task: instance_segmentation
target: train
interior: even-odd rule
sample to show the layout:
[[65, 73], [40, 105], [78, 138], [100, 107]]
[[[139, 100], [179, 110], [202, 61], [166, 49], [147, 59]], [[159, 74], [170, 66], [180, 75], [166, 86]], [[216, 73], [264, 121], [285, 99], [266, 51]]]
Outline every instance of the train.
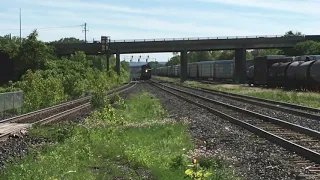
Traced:
[[276, 56], [269, 56], [259, 57], [255, 58], [254, 64], [251, 68], [247, 70], [247, 76], [249, 80], [249, 84], [256, 86], [279, 87], [288, 89], [305, 90], [303, 91], [310, 90], [320, 91], [320, 55], [305, 55], [303, 56], [294, 57]]
[[150, 80], [152, 75], [152, 69], [148, 62], [147, 64], [144, 64], [144, 65], [133, 68], [131, 68], [131, 79], [136, 80]]
[[142, 65], [141, 68], [140, 79], [143, 80], [149, 80], [151, 79], [152, 69], [150, 65], [148, 64], [144, 65]]
[[[234, 60], [218, 60], [216, 61], [207, 61], [188, 63], [188, 69], [187, 67], [188, 74], [188, 78], [191, 79], [215, 80], [228, 81], [233, 81], [234, 77], [234, 66], [235, 68]], [[163, 67], [155, 68], [153, 72], [152, 71], [153, 75], [161, 76], [174, 77], [180, 77], [180, 65], [175, 65], [171, 66], [167, 66]], [[252, 65], [253, 65], [253, 60], [251, 59], [252, 60], [247, 60], [246, 63], [247, 68]]]
[[[268, 87], [276, 87], [289, 89], [310, 90], [320, 90], [320, 55], [307, 55], [294, 57], [290, 57], [283, 55], [268, 55], [266, 56], [262, 56], [246, 61], [246, 83], [251, 86]], [[218, 60], [214, 61], [207, 61], [188, 63], [188, 79], [202, 79], [218, 81], [220, 80], [225, 81], [233, 81], [235, 76], [235, 65], [234, 60]], [[153, 70], [153, 75], [171, 77], [180, 77], [180, 65], [174, 65], [172, 66], [160, 67]]]

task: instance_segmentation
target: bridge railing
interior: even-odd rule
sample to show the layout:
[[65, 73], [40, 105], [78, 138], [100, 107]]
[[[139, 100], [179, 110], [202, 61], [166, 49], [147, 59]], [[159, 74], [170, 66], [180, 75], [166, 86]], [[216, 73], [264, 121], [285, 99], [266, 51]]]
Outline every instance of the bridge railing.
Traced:
[[[250, 39], [269, 38], [277, 38], [284, 37], [284, 35], [262, 35], [258, 36], [231, 36], [213, 37], [199, 37], [181, 38], [166, 38], [148, 39], [136, 39], [118, 40], [112, 40], [109, 42], [150, 42], [171, 41], [176, 41], [195, 40], [212, 40], [217, 39], [221, 40], [232, 39]], [[297, 37], [304, 37], [304, 35], [299, 35], [301, 36], [294, 36]], [[289, 36], [287, 37], [291, 37], [293, 36]]]

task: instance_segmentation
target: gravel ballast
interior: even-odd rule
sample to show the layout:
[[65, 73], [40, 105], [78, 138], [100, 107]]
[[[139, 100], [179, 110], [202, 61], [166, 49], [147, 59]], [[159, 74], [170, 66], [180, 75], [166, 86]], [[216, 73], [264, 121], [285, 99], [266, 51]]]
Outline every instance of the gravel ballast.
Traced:
[[196, 151], [206, 155], [222, 157], [229, 162], [235, 167], [237, 174], [245, 179], [250, 179], [254, 180], [261, 179], [298, 179], [297, 177], [300, 172], [304, 171], [307, 166], [294, 163], [293, 161], [303, 161], [304, 159], [291, 153], [280, 147], [264, 139], [257, 136], [242, 128], [232, 124], [196, 106], [179, 99], [179, 98], [150, 85], [145, 87], [153, 94], [160, 99], [163, 105], [167, 110], [171, 117], [175, 117], [179, 119], [187, 118], [190, 122], [189, 132], [196, 141], [197, 148]]
[[283, 120], [289, 122], [302, 126], [315, 130], [320, 131], [320, 125], [319, 121], [299, 116], [284, 112], [266, 108], [262, 107], [263, 106], [254, 105], [247, 103], [220, 96], [211, 94], [206, 92], [203, 92], [195, 90], [180, 86], [175, 85], [171, 83], [163, 83], [163, 84], [180, 89], [185, 91], [194, 93], [198, 95], [202, 96], [215, 100], [238, 107], [255, 112], [265, 115], [266, 115]]

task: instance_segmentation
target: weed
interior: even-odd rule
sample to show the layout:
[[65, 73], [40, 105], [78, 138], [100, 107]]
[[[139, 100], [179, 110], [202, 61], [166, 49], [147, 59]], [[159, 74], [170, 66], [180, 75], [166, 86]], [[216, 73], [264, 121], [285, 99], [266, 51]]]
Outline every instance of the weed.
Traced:
[[[149, 125], [140, 127], [123, 126], [123, 124], [133, 122], [137, 123], [154, 122], [149, 119], [158, 120], [165, 117], [166, 113], [161, 106], [158, 100], [146, 92], [143, 92], [125, 101], [120, 99], [118, 103], [123, 104], [122, 108], [116, 109], [110, 105], [105, 103], [90, 116], [85, 121], [85, 125], [79, 125], [71, 124], [64, 129], [62, 126], [56, 125], [45, 127], [37, 127], [33, 132], [33, 136], [40, 136], [49, 137], [59, 142], [53, 146], [48, 146], [43, 152], [34, 152], [30, 154], [19, 163], [9, 164], [6, 172], [1, 176], [5, 179], [112, 179], [116, 178], [125, 179], [140, 179], [143, 177], [150, 179], [172, 179], [179, 180], [185, 179], [185, 171], [187, 168], [188, 160], [184, 154], [188, 148], [192, 150], [193, 146], [190, 140], [190, 136], [186, 133], [187, 125], [178, 123], [158, 124], [149, 123]], [[211, 161], [203, 161], [202, 165], [205, 172], [209, 172], [217, 174], [222, 170], [214, 170], [207, 167], [212, 166]], [[224, 179], [231, 176], [227, 174], [220, 173], [220, 179]], [[199, 174], [199, 169], [193, 171]]]

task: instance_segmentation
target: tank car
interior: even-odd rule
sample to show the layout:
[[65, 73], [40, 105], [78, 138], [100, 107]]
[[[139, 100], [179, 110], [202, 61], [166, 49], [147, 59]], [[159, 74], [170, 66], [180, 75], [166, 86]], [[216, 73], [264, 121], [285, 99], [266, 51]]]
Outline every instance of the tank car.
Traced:
[[310, 75], [310, 70], [313, 65], [316, 61], [317, 60], [311, 60], [313, 61], [308, 61], [304, 62], [297, 67], [296, 74], [296, 78], [299, 84], [299, 88], [303, 90], [312, 89], [313, 80], [312, 79]]
[[310, 76], [314, 84], [313, 87], [314, 89], [319, 91], [320, 89], [320, 60], [316, 60], [318, 61], [314, 62], [310, 68]]
[[254, 75], [254, 66], [253, 65], [249, 67], [248, 68], [246, 72], [246, 82], [251, 86], [252, 83], [253, 85]]
[[[269, 70], [272, 65], [276, 63], [283, 62], [287, 62], [286, 56], [282, 55], [272, 55], [268, 56], [256, 57], [254, 60], [254, 80], [253, 80], [255, 85], [268, 85], [269, 80], [268, 80], [270, 76], [272, 76], [275, 74], [269, 75]], [[271, 68], [271, 73], [277, 72], [278, 70]], [[278, 67], [273, 67], [276, 68]]]

